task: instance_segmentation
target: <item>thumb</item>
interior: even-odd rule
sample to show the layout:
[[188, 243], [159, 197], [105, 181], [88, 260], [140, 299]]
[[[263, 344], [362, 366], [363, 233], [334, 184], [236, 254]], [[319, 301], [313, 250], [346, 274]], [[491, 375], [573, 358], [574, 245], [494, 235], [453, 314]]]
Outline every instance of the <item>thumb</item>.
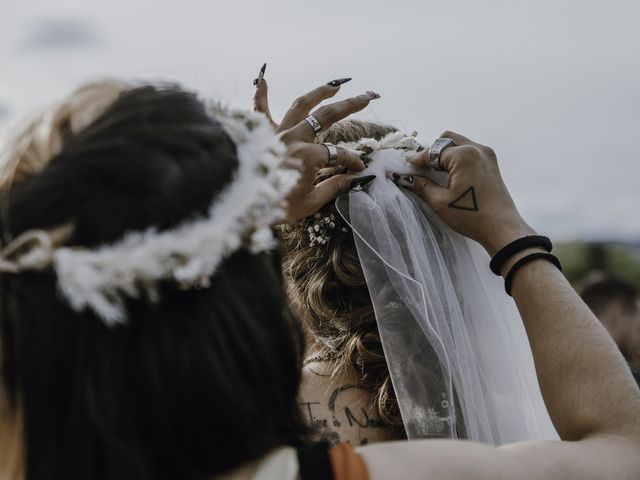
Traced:
[[436, 210], [445, 203], [448, 196], [448, 190], [430, 179], [425, 177], [414, 175], [400, 175], [396, 178], [394, 174], [394, 180], [398, 185], [410, 190], [426, 202], [432, 209]]

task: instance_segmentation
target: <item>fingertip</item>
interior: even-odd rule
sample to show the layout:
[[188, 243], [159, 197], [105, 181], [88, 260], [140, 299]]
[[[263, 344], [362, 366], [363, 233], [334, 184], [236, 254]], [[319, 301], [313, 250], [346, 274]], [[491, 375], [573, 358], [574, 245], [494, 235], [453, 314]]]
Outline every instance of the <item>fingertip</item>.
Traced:
[[367, 167], [365, 163], [361, 160], [359, 159], [355, 161], [354, 160], [352, 170], [357, 172], [361, 172], [365, 170]]
[[399, 179], [397, 181], [398, 185], [399, 185], [410, 190], [412, 190], [415, 184], [414, 176], [410, 175], [401, 175]]

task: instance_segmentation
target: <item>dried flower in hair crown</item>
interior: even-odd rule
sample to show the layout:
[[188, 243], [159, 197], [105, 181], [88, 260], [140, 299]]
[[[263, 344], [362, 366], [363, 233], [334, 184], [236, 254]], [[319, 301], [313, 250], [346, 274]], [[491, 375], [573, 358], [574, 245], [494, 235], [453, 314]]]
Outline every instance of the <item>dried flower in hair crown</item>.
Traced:
[[49, 231], [29, 231], [4, 246], [0, 252], [0, 272], [16, 273], [53, 267], [56, 273], [59, 289], [74, 310], [79, 311], [90, 309], [108, 325], [126, 322], [125, 297], [136, 298], [144, 295], [153, 300], [157, 298], [157, 284], [162, 281], [173, 281], [185, 288], [206, 286], [220, 264], [240, 247], [256, 253], [273, 249], [277, 244], [272, 229], [272, 224], [285, 217], [286, 197], [298, 180], [298, 171], [282, 168], [287, 155], [286, 146], [279, 141], [265, 117], [258, 114], [228, 110], [216, 104], [210, 104], [209, 109], [213, 117], [221, 123], [236, 146], [239, 165], [232, 181], [213, 201], [205, 217], [186, 222], [170, 230], [159, 232], [152, 228], [145, 231], [128, 233], [118, 242], [92, 250], [54, 245]]

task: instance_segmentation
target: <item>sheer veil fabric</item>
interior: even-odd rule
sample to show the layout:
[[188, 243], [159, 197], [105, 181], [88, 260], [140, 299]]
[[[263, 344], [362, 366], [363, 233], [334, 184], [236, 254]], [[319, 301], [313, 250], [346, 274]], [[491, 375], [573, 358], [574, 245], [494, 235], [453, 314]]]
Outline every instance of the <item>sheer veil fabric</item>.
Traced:
[[[352, 229], [373, 305], [387, 362], [408, 438], [463, 438], [495, 445], [534, 439], [554, 440], [558, 438], [543, 401], [537, 381], [530, 347], [520, 316], [512, 299], [505, 294], [501, 280], [490, 272], [488, 255], [480, 245], [456, 233], [441, 221], [423, 201], [413, 194], [395, 185], [388, 177], [389, 172], [416, 173], [416, 169], [404, 159], [413, 152], [394, 148], [386, 148], [370, 153], [371, 162], [365, 174], [378, 176], [363, 190], [346, 193], [336, 200], [337, 210]], [[441, 183], [446, 182], [446, 173], [421, 172]]]

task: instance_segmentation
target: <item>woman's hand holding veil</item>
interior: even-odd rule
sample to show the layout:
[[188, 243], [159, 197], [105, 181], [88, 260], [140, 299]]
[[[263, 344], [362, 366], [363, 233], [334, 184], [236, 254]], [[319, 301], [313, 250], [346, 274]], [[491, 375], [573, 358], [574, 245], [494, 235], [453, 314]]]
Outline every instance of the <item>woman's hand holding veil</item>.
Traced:
[[[492, 149], [453, 132], [444, 132], [440, 138], [451, 138], [457, 144], [441, 151], [439, 164], [449, 175], [448, 187], [444, 187], [427, 178], [417, 175], [397, 177], [397, 183], [410, 189], [427, 203], [443, 221], [459, 233], [478, 241], [492, 256], [503, 247], [515, 239], [528, 235], [535, 234], [534, 230], [526, 223], [519, 213], [502, 179], [495, 154]], [[425, 150], [408, 160], [415, 166], [423, 169], [430, 167], [429, 151]]]
[[339, 146], [335, 146], [337, 155], [335, 165], [344, 167], [346, 171], [314, 185], [318, 170], [328, 165], [330, 157], [329, 147], [315, 142], [317, 132], [306, 119], [311, 114], [318, 124], [321, 130], [325, 130], [335, 123], [367, 107], [370, 101], [379, 98], [378, 94], [370, 91], [352, 98], [323, 106], [311, 112], [320, 103], [336, 95], [340, 89], [340, 81], [332, 81], [313, 90], [295, 100], [279, 124], [274, 121], [269, 110], [267, 94], [268, 90], [266, 79], [258, 78], [256, 82], [256, 91], [254, 97], [254, 110], [265, 114], [282, 140], [287, 145], [289, 154], [294, 159], [293, 166], [301, 171], [301, 180], [288, 197], [289, 209], [286, 221], [294, 221], [313, 214], [326, 204], [348, 189], [351, 182], [356, 177], [356, 173], [366, 169], [365, 165], [357, 153]]

